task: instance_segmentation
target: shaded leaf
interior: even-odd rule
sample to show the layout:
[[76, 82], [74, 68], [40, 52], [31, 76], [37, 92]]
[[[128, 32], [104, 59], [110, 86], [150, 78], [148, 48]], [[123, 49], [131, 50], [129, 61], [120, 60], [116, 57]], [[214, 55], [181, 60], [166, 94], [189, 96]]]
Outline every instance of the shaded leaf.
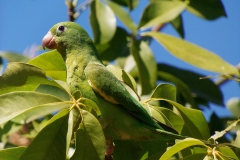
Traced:
[[192, 159], [197, 160], [203, 160], [206, 155], [206, 153], [196, 153], [198, 154], [193, 154], [185, 157], [181, 160], [194, 160]]
[[[199, 96], [207, 100], [222, 106], [224, 105], [223, 102], [223, 96], [221, 91], [217, 85], [213, 83], [210, 79], [200, 79], [200, 77], [204, 77], [205, 76], [191, 71], [182, 69], [166, 64], [158, 64], [158, 69], [159, 71], [168, 73], [178, 78], [188, 86], [191, 90], [193, 92]], [[161, 80], [161, 77], [157, 77], [160, 78]]]
[[131, 18], [129, 13], [126, 12], [121, 6], [116, 3], [109, 1], [107, 1], [107, 3], [109, 6], [114, 12], [126, 27], [135, 35], [136, 35], [138, 30], [137, 31], [137, 27], [136, 25]]
[[190, 4], [188, 5], [187, 10], [195, 15], [208, 20], [213, 20], [222, 16], [227, 16], [222, 2], [221, 0], [191, 0]]
[[106, 61], [110, 61], [114, 60], [121, 55], [125, 53], [127, 49], [127, 45], [128, 41], [127, 42], [128, 33], [123, 29], [119, 27], [117, 27], [116, 31], [113, 37], [109, 43], [103, 44], [97, 44], [96, 47], [100, 56], [102, 60]]
[[148, 36], [150, 36], [154, 38], [160, 43], [172, 54], [178, 58], [182, 60], [199, 68], [211, 71], [216, 72], [227, 74], [233, 74], [238, 76], [239, 74], [237, 68], [228, 63], [221, 58], [217, 55], [207, 50], [196, 45], [178, 38], [165, 34], [157, 32], [148, 32], [143, 34], [143, 35]]
[[114, 14], [110, 7], [107, 7], [109, 6], [103, 4], [100, 0], [96, 0], [92, 2], [91, 7], [91, 11], [90, 20], [94, 35], [94, 42], [97, 44], [102, 44], [106, 43], [110, 41], [114, 35], [116, 30], [116, 19]]
[[45, 104], [48, 104], [56, 102], [61, 102], [61, 100], [56, 97], [50, 95], [34, 92], [27, 91], [23, 92], [19, 91], [20, 92], [13, 92], [6, 94], [0, 96], [1, 101], [0, 102], [0, 124], [4, 123], [22, 113], [28, 109]]
[[138, 5], [139, 1], [140, 0], [110, 0], [112, 1], [119, 4], [120, 5], [128, 7], [131, 11], [132, 10]]
[[188, 147], [194, 146], [198, 145], [196, 146], [202, 146], [208, 148], [202, 141], [195, 139], [191, 138], [187, 138], [177, 143], [171, 147], [169, 147], [167, 151], [161, 156], [160, 160], [165, 160], [170, 158], [175, 154], [184, 149]]
[[[173, 75], [170, 74], [165, 72], [160, 71], [159, 73], [158, 71], [158, 79], [161, 79], [165, 81], [171, 82], [175, 84], [177, 88], [177, 90], [184, 98], [193, 108], [196, 108], [196, 105], [193, 98], [191, 94], [191, 92], [187, 85], [182, 81]], [[177, 101], [175, 100], [177, 99], [173, 100], [173, 101]]]
[[19, 158], [19, 157], [26, 148], [27, 147], [15, 147], [11, 148], [0, 150], [0, 154], [1, 160], [15, 160]]
[[183, 24], [183, 19], [181, 15], [179, 15], [179, 16], [175, 18], [175, 19], [170, 22], [171, 24], [181, 37], [182, 38], [186, 37], [185, 36], [185, 34]]
[[47, 84], [57, 86], [59, 85], [53, 81], [48, 80], [45, 75], [44, 71], [34, 66], [28, 64], [15, 62], [10, 62], [12, 63], [9, 63], [7, 68], [3, 75], [1, 76], [0, 77], [0, 95], [6, 93], [16, 91], [32, 91], [36, 89], [40, 84]]
[[30, 60], [30, 58], [19, 53], [11, 52], [2, 52], [0, 53], [0, 57], [1, 57], [9, 61], [10, 62], [26, 62]]
[[155, 59], [153, 54], [151, 50], [148, 45], [143, 41], [138, 41], [134, 40], [131, 46], [131, 53], [133, 56], [136, 62], [138, 69], [138, 73], [141, 85], [141, 93], [142, 95], [147, 94], [149, 94], [156, 85], [157, 75], [157, 68]]
[[90, 113], [86, 111], [82, 110], [81, 110], [83, 118], [82, 123], [81, 123], [79, 128], [76, 133], [76, 149], [73, 155], [70, 159], [71, 160], [86, 159], [91, 160], [95, 160], [100, 159], [100, 160], [104, 159], [105, 155], [105, 140], [101, 126], [97, 119]]
[[145, 8], [139, 26], [140, 29], [144, 29], [162, 24], [173, 20], [186, 8], [187, 4], [187, 2], [177, 1], [155, 1], [151, 3]]
[[66, 158], [66, 138], [68, 129], [68, 125], [69, 109], [66, 109], [58, 113], [52, 118], [51, 118], [47, 124], [39, 133], [31, 143], [26, 149], [20, 157], [19, 160], [23, 160], [30, 159], [39, 160], [46, 159], [53, 160], [51, 159], [65, 160]]
[[46, 75], [54, 79], [65, 81], [66, 81], [66, 69], [64, 61], [61, 55], [57, 50], [53, 50], [40, 55], [29, 61], [28, 64], [31, 64], [40, 68], [46, 72]]
[[176, 87], [172, 85], [168, 84], [161, 84], [157, 86], [153, 92], [151, 96], [152, 99], [157, 98], [162, 98], [174, 101], [176, 101]]

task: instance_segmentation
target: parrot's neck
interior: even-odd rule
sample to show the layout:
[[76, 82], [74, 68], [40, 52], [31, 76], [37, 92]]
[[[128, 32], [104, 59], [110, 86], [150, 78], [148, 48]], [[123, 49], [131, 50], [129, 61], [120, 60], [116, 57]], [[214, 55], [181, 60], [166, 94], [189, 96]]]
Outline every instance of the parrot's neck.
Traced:
[[[92, 98], [96, 99], [93, 97], [89, 97], [90, 94], [91, 96], [93, 91], [92, 89], [89, 85], [86, 77], [84, 73], [84, 70], [90, 61], [91, 62], [101, 63], [97, 55], [97, 51], [96, 51], [95, 47], [87, 46], [85, 47], [81, 46], [81, 48], [66, 50], [66, 56], [65, 60], [67, 72], [67, 82], [70, 87], [71, 93], [73, 93], [77, 91], [80, 91], [81, 95], [85, 97], [86, 98]], [[74, 98], [78, 98], [80, 97], [76, 97]]]

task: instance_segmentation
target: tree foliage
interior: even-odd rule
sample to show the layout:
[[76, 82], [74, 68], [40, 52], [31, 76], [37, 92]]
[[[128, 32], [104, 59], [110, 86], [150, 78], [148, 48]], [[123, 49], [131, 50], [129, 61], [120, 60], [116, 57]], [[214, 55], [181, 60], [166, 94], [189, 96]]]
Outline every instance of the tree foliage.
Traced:
[[[88, 0], [78, 6], [77, 0], [65, 0], [69, 13], [69, 21], [75, 21], [87, 7], [90, 11], [90, 21], [94, 37], [94, 42], [103, 61], [112, 73], [123, 82], [132, 95], [136, 97], [154, 119], [174, 128], [179, 134], [190, 137], [183, 140], [178, 140], [173, 144], [160, 141], [145, 141], [139, 142], [114, 140], [115, 148], [113, 155], [113, 160], [124, 159], [130, 159], [165, 160], [170, 158], [187, 160], [194, 159], [240, 159], [240, 135], [237, 117], [240, 115], [240, 99], [230, 100], [227, 106], [233, 113], [233, 117], [229, 119], [220, 118], [213, 113], [210, 120], [206, 121], [201, 109], [212, 103], [223, 105], [223, 97], [218, 85], [210, 79], [199, 79], [205, 76], [191, 71], [180, 69], [172, 64], [157, 63], [150, 46], [151, 41], [155, 40], [166, 49], [169, 53], [186, 62], [202, 69], [215, 72], [226, 81], [230, 79], [239, 82], [239, 69], [225, 61], [216, 54], [184, 40], [184, 28], [182, 22], [182, 12], [186, 10], [198, 17], [208, 20], [212, 20], [227, 15], [221, 0], [193, 0], [189, 1], [173, 0], [150, 0], [148, 4], [143, 11], [139, 24], [135, 24], [129, 13], [138, 6], [139, 0]], [[68, 159], [72, 160], [79, 159], [105, 159], [105, 138], [100, 124], [97, 119], [100, 113], [97, 105], [92, 101], [83, 97], [75, 100], [66, 82], [66, 71], [64, 62], [58, 51], [54, 50], [42, 54], [32, 59], [12, 52], [5, 52], [0, 55], [2, 65], [2, 58], [10, 62], [0, 79], [0, 127], [1, 142], [4, 147], [0, 152], [0, 156], [2, 160], [29, 159], [56, 159], [60, 160]], [[179, 34], [181, 38], [161, 33], [161, 28], [168, 24], [172, 25]], [[118, 19], [124, 24], [124, 28], [117, 26]], [[81, 117], [76, 117], [76, 112], [80, 112]], [[227, 120], [233, 121], [226, 127]]]

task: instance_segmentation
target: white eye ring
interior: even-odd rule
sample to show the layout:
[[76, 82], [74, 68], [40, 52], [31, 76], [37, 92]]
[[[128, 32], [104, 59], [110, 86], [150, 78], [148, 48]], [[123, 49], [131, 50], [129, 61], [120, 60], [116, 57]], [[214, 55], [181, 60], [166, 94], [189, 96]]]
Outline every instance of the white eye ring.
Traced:
[[60, 33], [65, 31], [66, 29], [66, 27], [62, 25], [60, 25], [59, 27], [58, 25], [57, 32], [61, 32]]

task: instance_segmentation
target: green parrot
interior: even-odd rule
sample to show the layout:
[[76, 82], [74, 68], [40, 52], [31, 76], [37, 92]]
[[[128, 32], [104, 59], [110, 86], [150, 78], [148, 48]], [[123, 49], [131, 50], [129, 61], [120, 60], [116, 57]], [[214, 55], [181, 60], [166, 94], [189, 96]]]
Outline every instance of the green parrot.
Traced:
[[105, 155], [113, 154], [113, 147], [112, 140], [133, 140], [137, 141], [148, 140], [155, 140], [170, 141], [176, 139], [183, 139], [187, 137], [176, 134], [173, 129], [169, 131], [165, 130], [167, 127], [155, 121], [142, 106], [126, 89], [123, 85], [103, 64], [100, 58], [93, 42], [85, 30], [77, 24], [73, 22], [60, 22], [52, 27], [48, 33], [43, 37], [42, 44], [43, 48], [56, 49], [61, 54], [65, 61], [67, 73], [67, 82], [70, 87], [71, 93], [78, 91], [81, 91], [81, 96], [92, 100], [97, 104], [101, 112], [101, 116], [97, 117], [102, 127], [106, 140], [107, 147]]

